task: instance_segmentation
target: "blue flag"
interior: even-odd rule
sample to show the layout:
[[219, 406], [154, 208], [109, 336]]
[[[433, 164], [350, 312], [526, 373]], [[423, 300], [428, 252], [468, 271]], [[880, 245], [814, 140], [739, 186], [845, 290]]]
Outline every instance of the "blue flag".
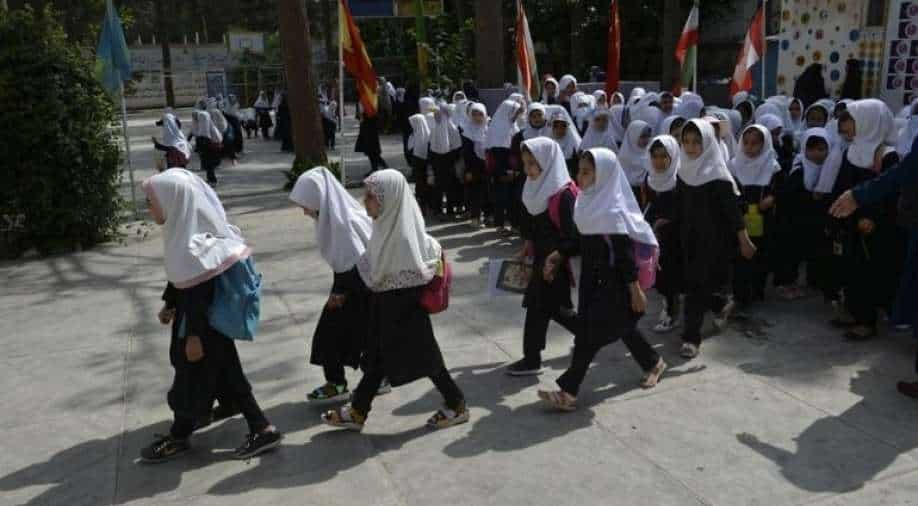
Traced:
[[106, 13], [102, 25], [99, 43], [97, 48], [96, 63], [96, 72], [103, 84], [111, 94], [119, 90], [122, 81], [131, 79], [131, 67], [130, 56], [123, 32], [121, 20], [116, 11], [111, 0], [106, 1]]

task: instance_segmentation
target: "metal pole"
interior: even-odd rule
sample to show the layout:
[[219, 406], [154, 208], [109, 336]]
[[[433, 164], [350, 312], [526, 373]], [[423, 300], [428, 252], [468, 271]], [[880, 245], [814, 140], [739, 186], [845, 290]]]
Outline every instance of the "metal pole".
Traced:
[[[339, 18], [338, 56], [339, 60], [338, 64], [339, 98], [339, 103], [340, 119], [339, 130], [341, 133], [341, 142], [344, 138], [343, 131], [345, 115], [344, 86], [344, 70], [343, 49], [341, 27], [341, 7], [339, 2], [338, 14]], [[345, 166], [345, 159], [343, 151], [339, 151], [339, 175], [342, 185], [346, 187], [347, 180]]]
[[762, 14], [763, 18], [762, 23], [762, 43], [763, 54], [760, 55], [762, 64], [761, 75], [761, 99], [765, 99], [767, 94], [766, 89], [766, 63], [768, 50], [767, 31], [767, 0], [763, 0], [762, 7]]
[[699, 36], [696, 42], [695, 53], [695, 60], [693, 68], [693, 91], [696, 95], [698, 92], [698, 62], [700, 51], [700, 2], [696, 1], [692, 8], [698, 9], [698, 24]]
[[126, 103], [124, 85], [123, 81], [119, 80], [120, 84], [121, 102], [122, 122], [124, 139], [125, 143], [126, 161], [128, 167], [134, 216], [137, 217], [138, 211], [134, 174], [131, 158], [130, 144], [128, 132], [126, 109]]

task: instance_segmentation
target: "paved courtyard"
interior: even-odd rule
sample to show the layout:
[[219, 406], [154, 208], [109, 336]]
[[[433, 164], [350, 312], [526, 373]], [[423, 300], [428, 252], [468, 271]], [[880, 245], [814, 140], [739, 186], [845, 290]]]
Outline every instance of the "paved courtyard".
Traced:
[[[549, 386], [567, 365], [572, 338], [557, 327], [550, 328], [547, 373], [539, 378], [508, 378], [500, 367], [520, 354], [523, 314], [518, 297], [488, 297], [487, 261], [512, 255], [519, 245], [458, 223], [431, 226], [457, 271], [451, 308], [433, 321], [447, 364], [468, 398], [473, 419], [466, 425], [439, 432], [425, 430], [423, 421], [440, 406], [430, 382], [418, 381], [377, 399], [364, 434], [329, 431], [319, 423], [319, 409], [304, 403], [305, 393], [322, 382], [320, 369], [308, 365], [306, 356], [316, 321], [331, 284], [331, 274], [318, 255], [313, 228], [279, 189], [292, 159], [273, 142], [253, 141], [240, 164], [221, 169], [219, 191], [231, 217], [247, 236], [265, 280], [260, 334], [255, 343], [239, 345], [244, 365], [265, 413], [288, 436], [279, 451], [244, 463], [228, 458], [245, 433], [245, 423], [237, 417], [196, 434], [189, 457], [154, 467], [135, 463], [139, 449], [168, 428], [171, 414], [164, 400], [172, 375], [168, 359], [168, 331], [155, 320], [164, 283], [161, 231], [149, 222], [130, 223], [123, 240], [81, 253], [0, 264], [0, 320], [6, 333], [0, 365], [1, 504], [58, 505], [418, 505], [901, 505], [918, 503], [918, 404], [895, 393], [895, 381], [912, 377], [915, 346], [909, 335], [887, 331], [872, 343], [846, 344], [823, 323], [830, 315], [818, 296], [793, 303], [773, 302], [704, 343], [701, 357], [688, 363], [678, 357], [679, 335], [647, 334], [672, 367], [656, 390], [638, 389], [640, 372], [619, 342], [600, 352], [582, 390], [579, 412], [563, 415], [546, 412], [536, 400], [539, 383]], [[153, 114], [138, 114], [130, 121], [137, 181], [152, 174]], [[350, 152], [356, 133], [351, 120], [341, 144], [351, 178], [368, 170], [365, 158]], [[393, 165], [404, 166], [399, 138], [384, 141], [384, 157]], [[651, 314], [659, 312], [659, 299], [654, 295]], [[646, 330], [655, 322], [650, 316], [641, 323]], [[348, 372], [353, 384], [360, 374]]]

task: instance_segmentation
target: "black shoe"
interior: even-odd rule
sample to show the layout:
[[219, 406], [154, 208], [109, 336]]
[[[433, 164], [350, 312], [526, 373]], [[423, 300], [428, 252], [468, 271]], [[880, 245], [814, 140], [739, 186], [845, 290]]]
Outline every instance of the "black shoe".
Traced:
[[249, 459], [263, 453], [278, 447], [281, 443], [283, 436], [280, 432], [275, 430], [268, 432], [261, 432], [247, 435], [245, 440], [241, 446], [234, 451], [234, 458], [240, 460]]
[[156, 435], [156, 440], [149, 446], [141, 450], [141, 462], [153, 464], [169, 461], [182, 455], [190, 450], [190, 445], [188, 439], [181, 439], [175, 438], [170, 435]]
[[541, 374], [543, 371], [540, 361], [538, 362], [528, 360], [524, 358], [506, 367], [506, 374], [510, 376], [532, 376]]

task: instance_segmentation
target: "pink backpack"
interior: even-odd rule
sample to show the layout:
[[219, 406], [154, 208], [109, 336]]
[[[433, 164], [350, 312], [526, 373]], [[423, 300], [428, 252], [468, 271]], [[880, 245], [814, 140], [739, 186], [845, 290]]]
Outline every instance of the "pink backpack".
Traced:
[[441, 258], [442, 272], [438, 271], [433, 278], [424, 288], [421, 295], [420, 304], [429, 314], [437, 314], [446, 310], [449, 305], [449, 295], [452, 275], [450, 266], [445, 257], [445, 252]]

